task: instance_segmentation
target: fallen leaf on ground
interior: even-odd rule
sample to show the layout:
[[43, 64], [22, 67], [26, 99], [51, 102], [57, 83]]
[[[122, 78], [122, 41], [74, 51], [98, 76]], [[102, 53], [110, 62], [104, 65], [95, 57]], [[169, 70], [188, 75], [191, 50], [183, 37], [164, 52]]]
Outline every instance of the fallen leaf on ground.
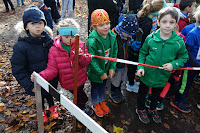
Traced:
[[117, 128], [114, 124], [113, 126], [113, 132], [116, 133], [124, 133], [123, 129], [124, 130], [125, 129], [118, 127]]
[[164, 127], [168, 129], [170, 129], [170, 126], [166, 123], [164, 123]]
[[54, 126], [57, 122], [51, 122], [50, 124], [44, 127], [44, 129], [48, 131], [49, 129], [50, 131], [50, 128]]
[[6, 83], [5, 81], [0, 81], [0, 87], [4, 86]]
[[27, 102], [27, 106], [31, 106], [34, 102], [36, 100], [30, 100]]
[[11, 113], [10, 109], [9, 111], [8, 109], [4, 114], [8, 115], [8, 117]]

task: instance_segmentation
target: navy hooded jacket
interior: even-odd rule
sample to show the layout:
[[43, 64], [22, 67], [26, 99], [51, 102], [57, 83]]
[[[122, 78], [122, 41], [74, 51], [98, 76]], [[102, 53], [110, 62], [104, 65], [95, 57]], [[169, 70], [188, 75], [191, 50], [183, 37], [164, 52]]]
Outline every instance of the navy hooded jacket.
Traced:
[[[14, 76], [21, 86], [25, 89], [28, 94], [33, 96], [35, 94], [31, 91], [34, 87], [34, 83], [31, 81], [30, 77], [33, 72], [34, 71], [38, 73], [46, 68], [48, 59], [48, 53], [50, 48], [51, 48], [53, 41], [51, 37], [50, 38], [51, 29], [46, 26], [44, 31], [40, 37], [33, 37], [29, 34], [23, 29], [20, 33], [18, 40], [16, 43], [13, 48], [13, 54], [11, 59], [12, 71], [13, 76]], [[42, 88], [42, 95], [48, 95], [46, 91]], [[56, 81], [50, 83], [55, 87], [56, 87], [57, 83]]]

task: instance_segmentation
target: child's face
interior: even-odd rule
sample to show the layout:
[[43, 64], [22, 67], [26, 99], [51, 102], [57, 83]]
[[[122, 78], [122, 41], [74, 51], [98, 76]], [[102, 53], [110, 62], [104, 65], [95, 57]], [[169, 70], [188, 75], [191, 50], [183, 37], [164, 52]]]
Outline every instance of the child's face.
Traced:
[[34, 1], [33, 2], [32, 4], [38, 7], [42, 6], [42, 3]]
[[70, 45], [70, 39], [72, 44], [75, 40], [75, 36], [71, 35], [65, 35], [61, 36], [61, 38], [62, 40], [65, 44]]
[[132, 36], [124, 32], [122, 32], [122, 35], [126, 38], [131, 38]]
[[161, 17], [160, 23], [158, 20], [158, 26], [160, 26], [160, 31], [162, 34], [167, 36], [172, 34], [172, 30], [173, 32], [175, 25], [176, 27], [176, 20], [173, 18], [172, 17], [169, 13], [168, 15], [165, 15], [162, 19]]
[[104, 37], [105, 38], [106, 38], [108, 33], [110, 29], [110, 22], [106, 23], [100, 25], [94, 26], [94, 28], [100, 36]]
[[188, 6], [187, 8], [187, 12], [190, 13], [192, 12], [195, 6], [196, 2], [193, 2], [191, 7]]
[[41, 36], [41, 35], [45, 28], [45, 25], [43, 21], [41, 19], [40, 21], [36, 23], [32, 22], [30, 22], [27, 24], [25, 29], [28, 30], [29, 30], [30, 35], [33, 37], [37, 37]]

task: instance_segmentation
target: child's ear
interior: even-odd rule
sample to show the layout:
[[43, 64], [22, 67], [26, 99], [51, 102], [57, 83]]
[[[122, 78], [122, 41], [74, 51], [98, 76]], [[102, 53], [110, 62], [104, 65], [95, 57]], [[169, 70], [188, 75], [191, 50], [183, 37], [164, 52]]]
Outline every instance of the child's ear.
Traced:
[[90, 27], [94, 30], [96, 30], [96, 26], [94, 25]]
[[160, 28], [160, 23], [158, 19], [157, 22], [157, 24]]

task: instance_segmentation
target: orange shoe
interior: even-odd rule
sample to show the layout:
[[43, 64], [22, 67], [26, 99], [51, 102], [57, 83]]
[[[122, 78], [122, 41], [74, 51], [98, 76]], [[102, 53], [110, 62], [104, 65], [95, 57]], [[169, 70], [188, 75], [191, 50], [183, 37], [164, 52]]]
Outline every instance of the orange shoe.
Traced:
[[46, 114], [46, 110], [45, 108], [42, 112], [43, 116], [43, 123], [44, 123], [48, 122], [48, 118]]
[[51, 113], [51, 115], [55, 118], [53, 119], [58, 119], [59, 115], [58, 113], [58, 109], [57, 105], [53, 105], [55, 106], [51, 106], [49, 109], [49, 110]]
[[100, 105], [102, 109], [106, 114], [110, 113], [110, 110], [108, 106], [107, 106], [105, 101], [101, 101], [103, 102], [100, 102]]
[[97, 116], [99, 117], [103, 117], [105, 114], [103, 110], [101, 108], [100, 104], [98, 102], [96, 105], [92, 106], [92, 108]]

